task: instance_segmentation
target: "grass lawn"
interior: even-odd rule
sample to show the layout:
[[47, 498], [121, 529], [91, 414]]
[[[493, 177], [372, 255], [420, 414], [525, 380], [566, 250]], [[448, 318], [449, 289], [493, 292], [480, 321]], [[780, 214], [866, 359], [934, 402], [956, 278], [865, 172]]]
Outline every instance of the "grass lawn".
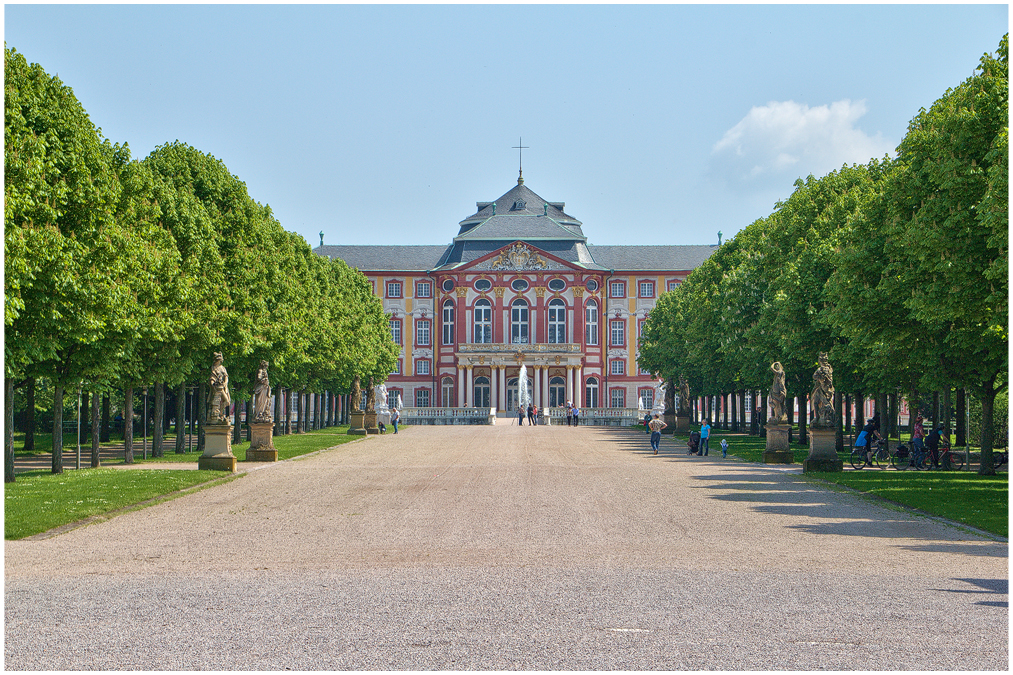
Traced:
[[16, 483], [5, 483], [5, 539], [18, 539], [46, 531], [59, 526], [161, 497], [172, 498], [171, 493], [210, 481], [223, 482], [234, 479], [235, 475], [215, 471], [171, 470], [123, 470], [98, 468], [53, 474], [48, 471], [31, 472], [18, 475]]
[[[85, 468], [81, 470], [68, 470], [61, 474], [53, 474], [49, 471], [36, 471], [17, 474], [16, 482], [5, 484], [5, 539], [19, 539], [86, 518], [117, 510], [160, 497], [170, 498], [170, 494], [189, 487], [216, 480], [223, 482], [237, 476], [217, 471]], [[362, 437], [348, 435], [346, 425], [298, 434], [274, 437], [274, 443], [279, 453], [279, 460], [289, 459], [342, 444]], [[198, 463], [199, 452], [175, 454], [173, 440], [166, 443], [165, 455], [161, 458], [142, 459], [139, 444], [135, 439], [135, 463], [140, 465], [164, 463], [187, 462]], [[245, 460], [249, 442], [233, 445], [233, 452], [241, 463]], [[51, 452], [48, 435], [46, 439], [47, 455]], [[88, 449], [82, 448], [84, 454], [90, 457], [90, 439]], [[105, 465], [124, 463], [121, 458]], [[41, 446], [41, 434], [37, 434], [37, 444]], [[121, 442], [112, 444], [122, 449]]]
[[[840, 473], [810, 473], [807, 477], [844, 486], [977, 528], [1004, 537], [1008, 537], [1008, 473], [1001, 473], [996, 476], [980, 476], [973, 470], [936, 472], [898, 471], [892, 469], [853, 471], [850, 467], [850, 451], [839, 455], [846, 469]], [[709, 453], [720, 455], [720, 442], [723, 437], [728, 440], [730, 455], [749, 462], [762, 463], [766, 438], [712, 430]], [[794, 462], [800, 465], [808, 455], [808, 448], [792, 443]], [[683, 445], [688, 434], [676, 434], [676, 443]]]

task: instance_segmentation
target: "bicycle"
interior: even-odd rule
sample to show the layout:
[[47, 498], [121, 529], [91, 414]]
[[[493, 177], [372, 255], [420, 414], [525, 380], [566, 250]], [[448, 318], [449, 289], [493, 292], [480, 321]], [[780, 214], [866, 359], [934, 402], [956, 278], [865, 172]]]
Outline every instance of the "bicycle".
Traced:
[[922, 469], [914, 461], [914, 459], [905, 445], [898, 445], [896, 451], [890, 454], [890, 464], [895, 470], [903, 471], [909, 468], [913, 468], [917, 470]]
[[941, 446], [938, 452], [938, 466], [931, 464], [931, 462], [926, 464], [926, 470], [944, 470], [948, 463], [950, 470], [958, 471], [962, 470], [964, 463], [964, 459], [961, 454], [953, 453], [950, 446]]
[[884, 442], [880, 439], [876, 444], [876, 448], [870, 452], [872, 457], [866, 447], [854, 448], [850, 456], [850, 463], [854, 469], [860, 470], [866, 467], [884, 468], [891, 460], [890, 454], [884, 446]]

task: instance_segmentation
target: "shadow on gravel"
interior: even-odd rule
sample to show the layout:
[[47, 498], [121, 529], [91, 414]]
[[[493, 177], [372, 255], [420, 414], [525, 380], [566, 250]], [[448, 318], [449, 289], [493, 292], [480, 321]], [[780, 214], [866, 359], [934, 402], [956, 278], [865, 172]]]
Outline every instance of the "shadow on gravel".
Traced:
[[995, 595], [1007, 596], [1007, 600], [982, 600], [974, 604], [981, 606], [986, 606], [1008, 608], [1008, 579], [1002, 579], [952, 578], [952, 581], [958, 581], [966, 583], [979, 588], [963, 589], [946, 588], [936, 589], [929, 589], [942, 592], [962, 594], [972, 594]]

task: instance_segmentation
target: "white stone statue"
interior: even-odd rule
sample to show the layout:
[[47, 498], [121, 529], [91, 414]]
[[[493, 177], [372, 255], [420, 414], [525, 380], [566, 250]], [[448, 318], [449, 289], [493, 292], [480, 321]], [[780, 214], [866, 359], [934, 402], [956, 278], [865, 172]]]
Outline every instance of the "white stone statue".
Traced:
[[667, 385], [664, 379], [660, 379], [656, 385], [655, 388], [653, 400], [652, 414], [658, 414], [660, 419], [664, 415], [666, 406], [665, 401]]
[[375, 404], [374, 405], [377, 416], [377, 421], [381, 422], [385, 425], [390, 424], [390, 410], [388, 404], [388, 395], [386, 386], [383, 382], [374, 387]]

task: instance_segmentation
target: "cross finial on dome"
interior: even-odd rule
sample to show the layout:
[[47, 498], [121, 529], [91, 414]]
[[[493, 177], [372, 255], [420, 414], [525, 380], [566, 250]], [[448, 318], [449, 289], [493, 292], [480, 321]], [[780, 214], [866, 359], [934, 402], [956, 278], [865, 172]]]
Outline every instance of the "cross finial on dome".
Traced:
[[521, 137], [519, 137], [519, 146], [513, 146], [514, 148], [519, 150], [519, 172], [518, 185], [523, 185], [524, 181], [522, 171], [522, 153], [523, 149], [528, 149], [528, 146], [523, 146]]

